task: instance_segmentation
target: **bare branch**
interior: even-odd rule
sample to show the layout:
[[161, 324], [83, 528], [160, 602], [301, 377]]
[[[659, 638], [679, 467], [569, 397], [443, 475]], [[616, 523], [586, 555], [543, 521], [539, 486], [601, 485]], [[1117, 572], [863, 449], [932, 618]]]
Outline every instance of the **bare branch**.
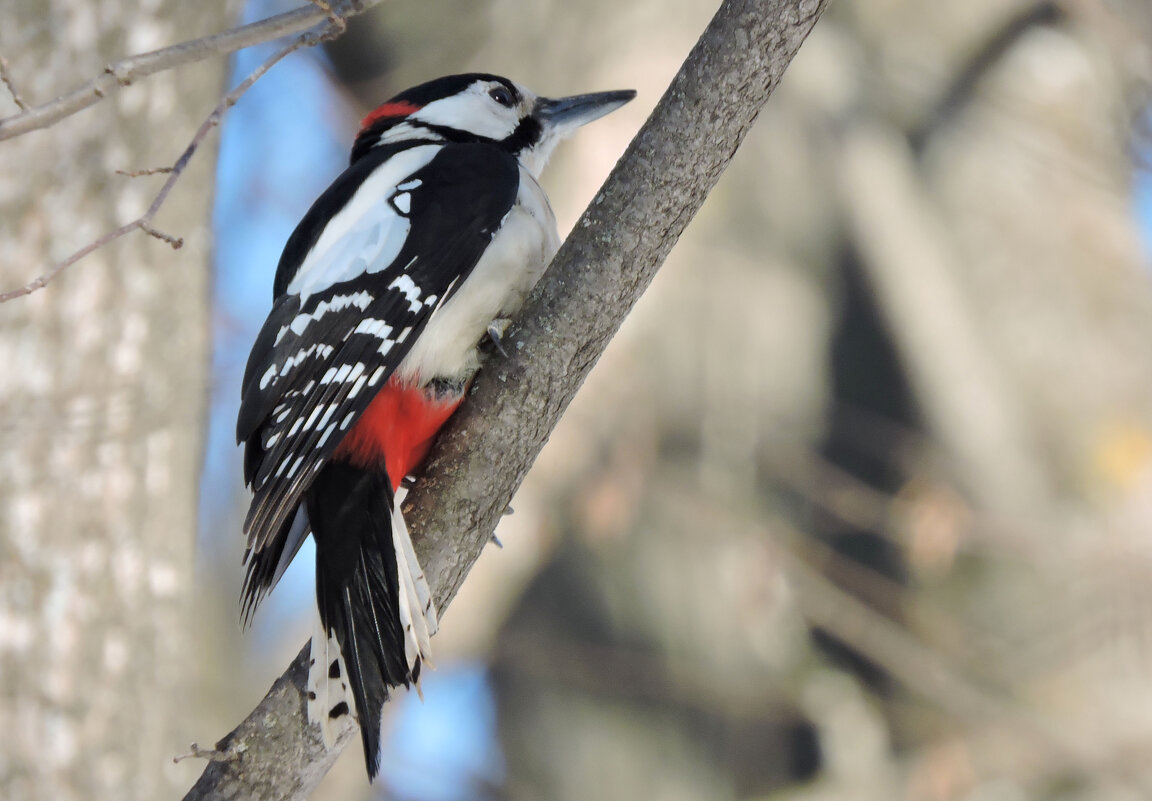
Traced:
[[[382, 0], [351, 0], [336, 4], [336, 10], [326, 1], [322, 7], [314, 3], [294, 10], [210, 36], [188, 41], [158, 50], [125, 58], [108, 65], [102, 73], [78, 88], [53, 100], [0, 120], [0, 141], [49, 126], [96, 103], [120, 88], [155, 73], [203, 60], [213, 56], [226, 55], [241, 49], [304, 31], [328, 18], [330, 22], [344, 19], [361, 13], [379, 4]], [[0, 78], [12, 90], [5, 72], [1, 72]]]
[[[324, 28], [302, 34], [272, 54], [226, 95], [222, 99], [198, 129], [181, 155], [171, 167], [158, 169], [153, 172], [166, 172], [169, 176], [146, 211], [140, 217], [113, 230], [81, 248], [26, 285], [0, 293], [0, 304], [40, 290], [66, 269], [96, 250], [135, 230], [141, 230], [168, 243], [176, 250], [182, 246], [183, 240], [158, 231], [152, 226], [152, 222], [191, 160], [212, 129], [218, 126], [224, 115], [255, 82], [284, 57], [301, 48], [313, 46], [339, 33], [338, 26], [330, 24]], [[148, 174], [148, 170], [137, 174]]]
[[23, 110], [28, 110], [29, 107], [23, 99], [12, 81], [7, 60], [0, 56], [0, 82], [2, 82], [8, 91], [17, 107]]
[[[491, 535], [514, 493], [576, 390], [719, 177], [825, 5], [826, 0], [725, 0], [653, 113], [577, 225], [523, 311], [520, 326], [504, 335], [511, 358], [491, 363], [479, 374], [469, 400], [440, 437], [425, 475], [413, 490], [404, 512], [415, 533], [416, 547], [440, 609], [445, 609]], [[303, 799], [335, 759], [340, 747], [326, 752], [316, 729], [308, 725], [304, 708], [307, 646], [255, 710], [216, 746], [224, 752], [247, 749], [236, 761], [211, 763], [184, 801], [214, 798]]]
[[168, 174], [173, 171], [173, 167], [167, 165], [166, 167], [146, 168], [147, 169], [129, 171], [127, 170], [115, 170], [116, 174], [132, 178], [160, 174]]
[[50, 270], [23, 286], [0, 293], [0, 304], [16, 298], [30, 294], [41, 289], [67, 268], [96, 250], [121, 237], [128, 233], [141, 227], [141, 219], [137, 219], [114, 230], [89, 243], [64, 260], [56, 264]]
[[236, 758], [233, 756], [225, 755], [216, 749], [203, 749], [195, 741], [189, 745], [190, 750], [185, 753], [176, 755], [172, 758], [173, 763], [178, 763], [187, 759], [204, 759], [208, 761], [218, 761]]
[[948, 125], [972, 98], [983, 79], [1022, 38], [1039, 26], [1050, 26], [1058, 24], [1066, 18], [1068, 10], [1056, 0], [1036, 0], [997, 25], [955, 74], [942, 94], [932, 105], [920, 121], [908, 133], [908, 143], [917, 156], [921, 155], [934, 134]]
[[167, 243], [174, 249], [179, 249], [183, 247], [184, 241], [182, 237], [176, 237], [161, 231], [155, 228], [148, 223], [142, 222], [140, 226], [141, 230], [148, 235]]
[[323, 11], [330, 23], [338, 27], [339, 33], [343, 33], [347, 26], [346, 18], [342, 16], [336, 11], [328, 0], [309, 0], [313, 5]]

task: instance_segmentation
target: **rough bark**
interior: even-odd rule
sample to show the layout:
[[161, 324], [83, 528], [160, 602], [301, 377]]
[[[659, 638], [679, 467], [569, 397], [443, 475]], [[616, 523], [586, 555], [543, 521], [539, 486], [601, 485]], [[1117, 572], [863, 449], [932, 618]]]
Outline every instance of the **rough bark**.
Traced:
[[[697, 43], [654, 112], [578, 224], [524, 309], [520, 324], [509, 333], [510, 359], [490, 363], [478, 378], [468, 402], [440, 438], [425, 475], [411, 495], [407, 511], [421, 559], [441, 609], [446, 607], [484, 546], [511, 498], [577, 389], [723, 171], [826, 4], [821, 0], [727, 0]], [[255, 710], [218, 745], [220, 752], [185, 798], [304, 798], [337, 753], [327, 753], [304, 717], [304, 651]]]
[[[0, 767], [0, 797], [7, 799], [158, 798], [187, 781], [171, 762], [190, 664], [183, 649], [206, 389], [208, 306], [208, 220], [211, 155], [194, 165], [160, 222], [183, 235], [187, 246], [179, 252], [143, 234], [99, 251], [50, 290], [6, 304], [0, 311], [0, 398], [4, 421], [0, 431], [0, 729], [6, 733]], [[3, 144], [0, 160], [0, 284], [14, 286], [140, 210], [163, 178], [128, 178], [114, 173], [170, 163], [220, 95], [224, 63], [217, 61], [127, 87], [80, 118]], [[54, 96], [78, 75], [94, 75], [114, 56], [180, 39], [189, 32], [221, 30], [230, 20], [225, 3], [101, 3], [99, 17], [89, 5], [18, 0], [5, 6], [0, 41], [12, 85], [30, 105]], [[8, 92], [0, 88], [0, 116], [18, 111]]]

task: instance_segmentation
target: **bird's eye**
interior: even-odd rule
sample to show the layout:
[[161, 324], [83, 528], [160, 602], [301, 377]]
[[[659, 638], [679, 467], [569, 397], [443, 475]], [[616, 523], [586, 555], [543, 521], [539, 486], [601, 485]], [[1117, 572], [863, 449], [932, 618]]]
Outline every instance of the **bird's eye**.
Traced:
[[506, 87], [498, 86], [489, 91], [489, 96], [498, 103], [509, 108], [513, 105], [514, 101], [512, 94]]

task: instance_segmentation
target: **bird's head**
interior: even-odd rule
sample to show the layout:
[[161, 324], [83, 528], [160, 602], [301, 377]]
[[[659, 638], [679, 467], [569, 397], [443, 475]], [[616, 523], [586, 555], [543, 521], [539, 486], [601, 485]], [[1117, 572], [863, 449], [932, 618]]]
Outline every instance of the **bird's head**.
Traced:
[[609, 113], [634, 98], [636, 93], [631, 90], [610, 91], [552, 99], [538, 96], [511, 80], [490, 74], [464, 74], [440, 78], [406, 90], [368, 114], [364, 119], [352, 153], [353, 162], [377, 145], [409, 140], [492, 143], [508, 150], [531, 172], [538, 177], [557, 143], [583, 125]]

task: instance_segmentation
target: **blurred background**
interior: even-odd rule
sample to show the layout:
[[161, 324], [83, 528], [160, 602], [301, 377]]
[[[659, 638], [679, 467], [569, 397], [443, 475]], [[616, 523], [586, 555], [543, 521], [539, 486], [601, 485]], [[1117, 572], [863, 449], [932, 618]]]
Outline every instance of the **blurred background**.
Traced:
[[[369, 788], [355, 743], [316, 792], [315, 799], [693, 801], [1122, 801], [1152, 797], [1152, 150], [1152, 8], [1141, 0], [840, 0], [825, 13], [717, 188], [570, 408], [488, 549], [445, 615], [424, 700], [399, 696], [387, 711], [382, 779]], [[635, 87], [639, 98], [560, 149], [543, 180], [566, 232], [654, 105], [717, 6], [697, 0], [479, 0], [469, 3], [388, 0], [325, 49], [293, 54], [249, 91], [176, 189], [156, 225], [187, 240], [181, 251], [138, 234], [95, 253], [42, 292], [0, 306], [0, 798], [178, 798], [203, 767], [171, 756], [226, 734], [256, 703], [311, 633], [311, 553], [303, 554], [246, 634], [237, 623], [244, 494], [232, 433], [246, 353], [267, 310], [278, 252], [297, 220], [344, 164], [360, 115], [410, 84], [469, 69], [503, 73], [546, 95]], [[267, 47], [151, 77], [55, 127], [0, 144], [0, 278], [7, 289], [144, 210], [164, 178], [115, 174], [170, 163], [221, 95], [272, 51]], [[293, 2], [11, 0], [0, 9], [0, 51], [24, 100], [42, 102], [98, 73], [109, 60], [289, 9]], [[0, 115], [19, 110], [0, 89]]]

